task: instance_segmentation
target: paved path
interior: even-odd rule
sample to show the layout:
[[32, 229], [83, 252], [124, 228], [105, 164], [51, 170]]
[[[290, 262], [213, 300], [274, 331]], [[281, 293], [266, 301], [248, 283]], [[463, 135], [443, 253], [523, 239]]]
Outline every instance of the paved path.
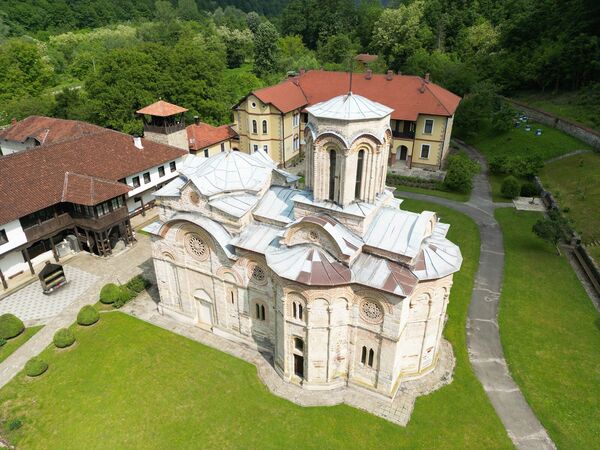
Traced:
[[[106, 282], [124, 282], [136, 275], [142, 273], [146, 276], [153, 278], [153, 268], [151, 258], [150, 240], [145, 236], [138, 236], [138, 243], [120, 254], [110, 258], [102, 258], [83, 253], [69, 262], [68, 267], [79, 271], [88, 273], [87, 282], [87, 289], [72, 290], [71, 297], [64, 301], [68, 304], [60, 312], [54, 311], [57, 315], [47, 321], [46, 325], [37, 333], [4, 361], [0, 365], [0, 388], [7, 384], [15, 375], [21, 371], [28, 360], [43, 351], [52, 341], [53, 335], [58, 329], [70, 326], [74, 322], [81, 307], [87, 304], [95, 304], [98, 300], [99, 291]], [[93, 280], [89, 275], [94, 276]]]
[[480, 162], [483, 171], [474, 178], [474, 185], [470, 201], [463, 203], [427, 195], [404, 192], [399, 193], [400, 197], [418, 199], [440, 204], [459, 211], [471, 217], [479, 228], [481, 240], [480, 259], [468, 314], [467, 329], [467, 344], [470, 360], [476, 375], [482, 384], [495, 409], [515, 446], [520, 449], [552, 449], [556, 447], [524, 398], [518, 386], [511, 377], [504, 357], [499, 334], [498, 319], [498, 309], [503, 276], [504, 260], [504, 253], [502, 232], [494, 217], [494, 209], [500, 207], [513, 206], [509, 204], [493, 204], [492, 199], [485, 158], [473, 148], [465, 145], [459, 145], [473, 158]]

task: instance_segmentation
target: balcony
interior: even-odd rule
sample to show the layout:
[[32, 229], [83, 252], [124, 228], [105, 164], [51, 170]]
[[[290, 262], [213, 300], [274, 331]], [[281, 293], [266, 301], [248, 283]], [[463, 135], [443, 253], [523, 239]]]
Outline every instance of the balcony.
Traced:
[[145, 132], [151, 132], [161, 134], [169, 134], [175, 132], [180, 131], [185, 129], [185, 122], [181, 121], [180, 123], [160, 125], [144, 124], [144, 128]]
[[74, 216], [74, 223], [78, 226], [95, 231], [101, 231], [108, 227], [109, 227], [124, 220], [128, 217], [128, 211], [126, 206], [119, 208], [100, 217]]
[[24, 229], [24, 232], [28, 242], [32, 242], [49, 237], [65, 229], [73, 226], [73, 220], [69, 213], [62, 213], [50, 219]]
[[398, 139], [407, 139], [411, 140], [415, 138], [415, 132], [413, 131], [397, 131], [393, 130], [392, 132], [393, 138]]

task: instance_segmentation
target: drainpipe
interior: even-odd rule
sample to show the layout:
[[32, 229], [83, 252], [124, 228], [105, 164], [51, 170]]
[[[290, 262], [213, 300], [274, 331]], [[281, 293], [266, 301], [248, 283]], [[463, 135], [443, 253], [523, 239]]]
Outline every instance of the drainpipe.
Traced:
[[282, 124], [282, 144], [281, 151], [283, 162], [282, 164], [283, 168], [286, 168], [285, 147], [285, 120], [284, 113], [282, 112], [280, 113]]

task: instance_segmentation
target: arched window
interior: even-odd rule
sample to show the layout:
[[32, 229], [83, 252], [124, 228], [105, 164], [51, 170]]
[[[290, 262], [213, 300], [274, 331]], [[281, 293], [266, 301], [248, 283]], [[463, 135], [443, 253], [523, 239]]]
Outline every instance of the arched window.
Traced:
[[303, 320], [303, 307], [300, 303], [298, 306], [298, 316], [299, 320]]
[[361, 360], [361, 364], [366, 364], [367, 358], [367, 350], [366, 346], [364, 346], [362, 347]]
[[294, 301], [292, 304], [292, 314], [294, 319], [303, 320], [303, 305], [299, 302]]
[[362, 347], [361, 356], [361, 365], [370, 367], [371, 368], [373, 367], [374, 359], [374, 351], [372, 348], [368, 348], [365, 346]]
[[263, 134], [267, 134], [268, 131], [267, 126], [267, 122], [268, 121], [264, 120], [262, 122], [262, 132]]
[[369, 367], [373, 367], [374, 354], [374, 350], [372, 349], [370, 349], [369, 352], [368, 365]]
[[261, 304], [257, 303], [255, 305], [255, 315], [256, 319], [263, 321], [266, 320], [266, 313], [265, 306]]
[[230, 298], [231, 304], [234, 304], [235, 300], [234, 295], [234, 293], [232, 289], [230, 292]]
[[334, 201], [335, 199], [335, 186], [336, 164], [336, 160], [337, 158], [336, 151], [332, 149], [329, 153], [330, 160], [329, 175], [329, 200]]
[[257, 134], [258, 133], [257, 128], [257, 122], [256, 120], [252, 120], [252, 132], [253, 134]]
[[358, 153], [357, 166], [356, 178], [355, 191], [355, 199], [359, 199], [361, 195], [362, 182], [364, 157], [365, 151], [361, 149]]

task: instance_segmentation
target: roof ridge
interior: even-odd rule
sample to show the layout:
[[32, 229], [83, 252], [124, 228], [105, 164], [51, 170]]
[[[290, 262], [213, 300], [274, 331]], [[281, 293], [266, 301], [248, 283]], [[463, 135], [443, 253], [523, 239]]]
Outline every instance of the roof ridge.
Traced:
[[422, 81], [423, 85], [424, 86], [425, 86], [427, 90], [438, 102], [449, 115], [452, 116], [452, 115], [449, 111], [446, 106], [439, 98], [429, 87], [430, 82], [429, 82], [425, 80], [421, 77], [417, 77]]

